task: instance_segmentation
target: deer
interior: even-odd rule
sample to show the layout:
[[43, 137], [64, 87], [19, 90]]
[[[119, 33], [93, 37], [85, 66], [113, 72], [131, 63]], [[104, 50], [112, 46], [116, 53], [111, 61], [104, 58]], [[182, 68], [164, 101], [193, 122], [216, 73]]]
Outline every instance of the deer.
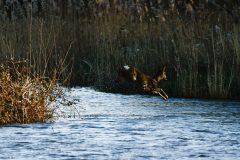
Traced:
[[168, 99], [168, 95], [160, 88], [158, 87], [158, 83], [163, 80], [167, 80], [166, 71], [166, 66], [164, 66], [162, 72], [153, 77], [152, 77], [141, 72], [140, 70], [133, 66], [126, 65], [122, 67], [121, 67], [118, 72], [117, 79], [114, 81], [118, 83], [125, 81], [135, 83], [141, 84], [143, 91], [156, 95], [160, 95], [164, 100], [167, 100]]

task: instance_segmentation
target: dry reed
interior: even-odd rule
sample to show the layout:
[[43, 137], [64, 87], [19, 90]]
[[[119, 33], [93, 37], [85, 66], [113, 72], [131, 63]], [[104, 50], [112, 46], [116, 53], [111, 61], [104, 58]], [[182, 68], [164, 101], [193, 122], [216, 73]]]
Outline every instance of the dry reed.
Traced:
[[[53, 72], [52, 68], [58, 68], [58, 71], [63, 71], [59, 77], [69, 77], [68, 73], [72, 73], [70, 83], [72, 85], [80, 85], [103, 86], [110, 91], [115, 87], [112, 82], [116, 76], [116, 70], [121, 66], [125, 64], [134, 65], [146, 74], [153, 75], [165, 64], [167, 68], [168, 81], [160, 85], [172, 96], [182, 97], [223, 98], [239, 98], [240, 84], [240, 74], [239, 70], [240, 66], [240, 43], [239, 39], [240, 31], [239, 23], [233, 23], [232, 19], [224, 11], [220, 12], [216, 12], [200, 11], [198, 20], [188, 19], [181, 17], [174, 13], [165, 16], [165, 20], [149, 20], [147, 12], [139, 21], [139, 16], [130, 10], [126, 9], [121, 11], [108, 11], [100, 16], [72, 13], [66, 14], [64, 19], [61, 14], [46, 13], [44, 17], [29, 18], [11, 22], [5, 22], [0, 24], [0, 53], [5, 53], [0, 55], [2, 59], [7, 55], [29, 58], [30, 63], [35, 73], [43, 73], [47, 76]], [[62, 63], [61, 67], [55, 67]]]
[[47, 79], [44, 77], [30, 74], [31, 68], [27, 67], [27, 61], [17, 61], [11, 60], [4, 63], [2, 63], [0, 67], [0, 125], [8, 124], [13, 123], [27, 123], [46, 122], [53, 118], [53, 114], [55, 108], [53, 104], [56, 100], [57, 96], [61, 94], [55, 78]]

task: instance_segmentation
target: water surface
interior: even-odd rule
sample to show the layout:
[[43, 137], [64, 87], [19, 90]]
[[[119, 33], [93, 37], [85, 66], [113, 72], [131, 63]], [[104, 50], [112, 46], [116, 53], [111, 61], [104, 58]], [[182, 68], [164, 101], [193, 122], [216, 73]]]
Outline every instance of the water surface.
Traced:
[[69, 93], [68, 97], [76, 101], [76, 105], [67, 109], [61, 109], [64, 116], [56, 120], [55, 123], [22, 125], [11, 125], [0, 128], [0, 159], [104, 159], [205, 159], [240, 159], [240, 102], [230, 101], [212, 101], [192, 99], [175, 99], [171, 98], [167, 101], [163, 101], [160, 97], [154, 97], [143, 95], [128, 95], [114, 94], [98, 92], [88, 88], [75, 88]]

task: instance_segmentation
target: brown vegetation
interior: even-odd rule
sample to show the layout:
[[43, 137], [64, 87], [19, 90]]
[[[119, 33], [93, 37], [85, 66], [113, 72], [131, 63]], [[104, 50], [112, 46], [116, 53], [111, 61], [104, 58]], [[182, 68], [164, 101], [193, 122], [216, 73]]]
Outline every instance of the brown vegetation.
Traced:
[[56, 106], [51, 105], [56, 101], [57, 96], [61, 93], [54, 77], [50, 79], [36, 75], [30, 74], [29, 70], [30, 68], [26, 66], [28, 62], [24, 61], [13, 61], [11, 60], [6, 63], [2, 63], [0, 67], [0, 125], [12, 123], [26, 123], [45, 122], [52, 118], [54, 110]]
[[[167, 3], [168, 1], [138, 1], [109, 1], [110, 5], [103, 0], [103, 1], [84, 1], [83, 8], [78, 9], [77, 5], [64, 5], [71, 8], [64, 7], [58, 0], [59, 9], [53, 10], [49, 7], [43, 15], [32, 17], [31, 13], [27, 18], [14, 21], [5, 21], [0, 24], [1, 31], [0, 34], [0, 59], [11, 55], [28, 58], [35, 72], [50, 74], [52, 68], [58, 64], [66, 64], [60, 67], [64, 74], [58, 77], [65, 77], [72, 73], [70, 84], [75, 85], [85, 85], [104, 86], [105, 90], [111, 91], [115, 89], [111, 82], [116, 76], [116, 69], [125, 64], [127, 64], [135, 66], [148, 75], [152, 75], [161, 65], [166, 64], [167, 68], [168, 81], [160, 86], [166, 89], [170, 96], [216, 98], [239, 98], [240, 84], [240, 74], [239, 70], [240, 66], [240, 44], [239, 37], [240, 33], [239, 24], [237, 18], [239, 14], [239, 3], [231, 3], [216, 0], [212, 1], [175, 1], [171, 4]], [[89, 2], [94, 2], [93, 5]]]

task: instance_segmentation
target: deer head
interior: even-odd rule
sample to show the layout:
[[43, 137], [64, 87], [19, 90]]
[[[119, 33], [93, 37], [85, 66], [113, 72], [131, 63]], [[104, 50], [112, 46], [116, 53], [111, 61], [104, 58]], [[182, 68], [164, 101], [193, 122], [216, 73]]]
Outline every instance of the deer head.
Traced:
[[154, 79], [158, 82], [160, 82], [162, 80], [167, 80], [166, 70], [166, 66], [164, 66], [162, 72], [160, 74], [156, 75]]

